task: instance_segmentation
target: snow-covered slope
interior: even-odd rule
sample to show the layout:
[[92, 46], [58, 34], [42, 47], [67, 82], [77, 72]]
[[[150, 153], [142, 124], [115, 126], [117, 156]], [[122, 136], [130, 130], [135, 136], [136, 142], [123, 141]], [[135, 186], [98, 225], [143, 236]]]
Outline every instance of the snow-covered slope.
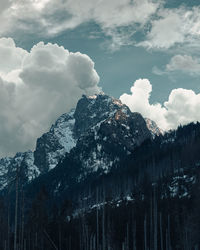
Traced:
[[55, 123], [51, 128], [50, 131], [44, 134], [37, 140], [36, 149], [34, 153], [34, 161], [35, 165], [39, 168], [42, 173], [46, 172], [54, 168], [63, 157], [64, 157], [65, 153], [70, 152], [70, 151], [76, 144], [76, 139], [73, 132], [75, 120], [74, 117], [74, 111], [73, 109], [70, 113], [66, 114], [64, 114], [58, 118], [58, 119]]

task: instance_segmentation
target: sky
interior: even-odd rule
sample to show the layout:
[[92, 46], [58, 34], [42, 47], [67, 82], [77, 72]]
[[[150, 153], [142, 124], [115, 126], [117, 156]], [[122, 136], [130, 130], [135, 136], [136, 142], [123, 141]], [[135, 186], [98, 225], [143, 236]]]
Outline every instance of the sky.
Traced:
[[75, 107], [78, 100], [83, 94], [91, 95], [102, 91], [114, 97], [118, 98], [134, 112], [140, 112], [143, 116], [154, 120], [160, 128], [166, 131], [191, 122], [200, 121], [200, 10], [199, 0], [61, 0], [0, 0], [0, 142], [0, 156], [10, 156], [19, 151], [34, 150], [36, 139], [49, 129], [54, 121], [62, 114]]

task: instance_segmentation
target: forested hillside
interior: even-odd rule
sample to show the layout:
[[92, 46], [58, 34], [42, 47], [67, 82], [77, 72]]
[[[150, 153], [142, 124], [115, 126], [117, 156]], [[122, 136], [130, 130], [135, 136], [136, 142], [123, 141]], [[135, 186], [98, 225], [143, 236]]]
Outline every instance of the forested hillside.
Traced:
[[[67, 153], [64, 159], [51, 171], [40, 176], [30, 183], [24, 184], [19, 168], [14, 183], [2, 192], [0, 213], [1, 249], [13, 249], [15, 240], [17, 249], [26, 249], [31, 250], [40, 249], [99, 250], [158, 249], [162, 250], [183, 249], [199, 249], [200, 218], [199, 214], [200, 204], [200, 173], [199, 169], [200, 163], [200, 124], [193, 123], [152, 139], [147, 139], [132, 152], [113, 165], [109, 173], [100, 171], [90, 172], [86, 175], [82, 175], [82, 167], [80, 159]], [[74, 150], [73, 154], [78, 153]]]

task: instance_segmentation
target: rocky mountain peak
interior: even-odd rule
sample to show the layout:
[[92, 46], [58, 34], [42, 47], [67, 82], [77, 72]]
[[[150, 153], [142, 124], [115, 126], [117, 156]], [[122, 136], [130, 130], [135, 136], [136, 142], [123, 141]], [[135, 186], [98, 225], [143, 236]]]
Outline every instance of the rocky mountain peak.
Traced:
[[109, 96], [102, 93], [100, 93], [100, 94], [92, 96], [88, 96], [83, 95], [82, 98], [78, 101], [74, 115], [75, 121], [74, 131], [77, 137], [79, 137], [82, 133], [86, 132], [89, 128], [94, 126], [100, 122], [108, 118], [113, 115], [116, 111], [122, 108], [123, 106], [126, 107], [126, 106], [122, 104], [120, 100], [115, 99]]
[[93, 171], [101, 168], [109, 172], [110, 167], [118, 160], [131, 152], [147, 138], [152, 138], [160, 133], [160, 131], [154, 122], [148, 119], [145, 120], [139, 113], [132, 113], [128, 107], [119, 100], [102, 93], [91, 96], [83, 96], [78, 102], [76, 108], [65, 114], [61, 115], [51, 127], [50, 130], [37, 139], [36, 148], [34, 152], [29, 151], [24, 153], [17, 153], [15, 157], [0, 159], [0, 171], [1, 169], [0, 183], [4, 187], [10, 177], [16, 175], [16, 166], [21, 166], [24, 170], [24, 175], [28, 181], [35, 178], [39, 175], [47, 172], [54, 168], [61, 161], [65, 158], [66, 154], [73, 159], [80, 161], [83, 168]]

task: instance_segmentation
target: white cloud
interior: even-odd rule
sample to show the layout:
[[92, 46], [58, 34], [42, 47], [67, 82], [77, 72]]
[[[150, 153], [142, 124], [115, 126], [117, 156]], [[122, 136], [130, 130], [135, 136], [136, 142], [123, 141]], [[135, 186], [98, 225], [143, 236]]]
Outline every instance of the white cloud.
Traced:
[[7, 74], [14, 70], [21, 68], [23, 59], [28, 53], [28, 52], [23, 49], [19, 48], [16, 47], [14, 42], [12, 38], [1, 38], [0, 41], [0, 55], [1, 61], [0, 72], [3, 74]]
[[181, 28], [183, 23], [182, 17], [179, 12], [175, 12], [172, 10], [166, 10], [166, 9], [159, 13], [160, 17], [159, 19], [153, 20], [151, 24], [153, 26], [152, 27], [149, 33], [147, 34], [146, 41], [140, 43], [138, 44], [149, 48], [156, 48], [160, 49], [165, 48], [167, 49], [172, 46], [176, 43], [178, 42], [179, 43], [184, 41], [184, 33]]
[[167, 127], [166, 121], [165, 118], [166, 109], [161, 106], [160, 104], [156, 104], [152, 105], [149, 102], [149, 98], [152, 91], [152, 86], [149, 81], [148, 79], [140, 79], [136, 81], [135, 81], [134, 85], [131, 88], [131, 94], [124, 94], [120, 96], [120, 100], [129, 107], [132, 111], [141, 113], [143, 116], [151, 119], [157, 123], [162, 129], [166, 129]]
[[157, 13], [157, 18], [151, 21], [151, 27], [149, 31], [146, 36], [145, 41], [138, 43], [138, 46], [143, 46], [149, 49], [168, 49], [178, 44], [185, 44], [191, 46], [195, 43], [199, 42], [200, 36], [200, 6], [196, 6], [192, 8], [186, 7], [187, 6], [171, 9], [161, 8]]
[[159, 127], [165, 130], [177, 128], [180, 124], [184, 125], [190, 122], [200, 121], [200, 94], [195, 94], [195, 92], [191, 90], [183, 89], [181, 88], [172, 90], [169, 96], [168, 101], [161, 104], [160, 103], [154, 104], [149, 104], [149, 98], [152, 91], [152, 86], [148, 79], [138, 79], [131, 88], [131, 94], [125, 94], [121, 95], [120, 100], [130, 108], [134, 112], [139, 112], [145, 117], [149, 118], [155, 121]]
[[162, 75], [166, 74], [170, 75], [171, 73], [176, 71], [180, 71], [185, 74], [188, 74], [192, 76], [199, 76], [200, 74], [200, 61], [198, 58], [190, 56], [191, 55], [175, 55], [170, 59], [169, 63], [165, 66], [164, 70], [157, 68], [159, 67], [154, 66], [152, 70], [153, 73], [157, 75]]
[[169, 127], [172, 128], [176, 127], [180, 124], [184, 125], [190, 122], [193, 122], [200, 121], [200, 94], [196, 94], [194, 91], [180, 88], [178, 89], [173, 89], [171, 93], [167, 102], [164, 103], [165, 108], [166, 106], [167, 112], [165, 116]]
[[183, 55], [176, 55], [172, 57], [169, 63], [169, 64], [166, 65], [166, 70], [167, 72], [178, 71], [176, 70], [181, 71], [185, 73], [187, 73], [191, 75], [200, 75], [200, 61], [196, 58], [191, 57], [193, 56]]
[[17, 151], [23, 151], [33, 147], [35, 143], [36, 138], [49, 128], [52, 122], [60, 115], [75, 106], [78, 99], [84, 94], [92, 94], [100, 92], [98, 85], [99, 77], [95, 70], [93, 61], [86, 55], [79, 53], [71, 53], [67, 50], [55, 44], [45, 44], [41, 42], [36, 45], [28, 52], [20, 48], [16, 47], [14, 41], [10, 38], [4, 38], [0, 40], [0, 54], [5, 56], [0, 58], [1, 61], [0, 66], [0, 123], [0, 141], [1, 139], [0, 151], [1, 155], [11, 154]]
[[[155, 13], [160, 5], [161, 0], [117, 0], [113, 1], [101, 0], [97, 1], [91, 0], [79, 1], [81, 0], [66, 0], [62, 1], [52, 0], [29, 0], [19, 1], [15, 0], [10, 2], [10, 4], [5, 6], [4, 10], [0, 14], [0, 35], [10, 35], [12, 37], [20, 32], [32, 33], [47, 36], [53, 36], [63, 31], [75, 28], [81, 24], [92, 21], [98, 24], [106, 35], [112, 37], [114, 41], [113, 45], [120, 46], [123, 40], [129, 39], [134, 30], [139, 26], [140, 27], [147, 23], [152, 15]], [[116, 44], [119, 39], [120, 44]], [[117, 31], [119, 27], [121, 31]], [[131, 28], [128, 31], [127, 27]]]
[[[103, 33], [110, 38], [111, 49], [118, 49], [121, 45], [134, 44], [136, 43], [133, 38], [133, 34], [138, 31], [142, 32], [145, 36], [144, 41], [138, 42], [137, 46], [142, 46], [149, 49], [168, 49], [176, 45], [184, 44], [188, 46], [196, 44], [195, 49], [198, 49], [200, 34], [200, 6], [189, 7], [185, 4], [177, 8], [168, 9], [163, 7], [163, 0], [117, 0], [113, 1], [101, 0], [96, 1], [92, 0], [65, 0], [61, 1], [53, 0], [30, 0], [16, 1], [18, 0], [8, 1], [2, 0], [0, 15], [0, 36], [7, 36], [18, 37], [22, 34], [32, 34], [41, 36], [54, 36], [61, 32], [73, 29], [84, 23], [94, 22], [99, 25]], [[148, 33], [145, 32], [149, 29]]]
[[101, 24], [105, 28], [113, 28], [122, 26], [126, 26], [132, 23], [144, 24], [148, 19], [157, 9], [158, 5], [155, 1], [147, 0], [133, 0], [135, 1], [124, 0], [108, 1], [104, 0], [96, 2], [92, 0], [82, 1], [75, 0], [71, 0], [66, 2], [67, 7], [74, 16], [78, 14], [83, 17], [88, 17], [88, 13], [90, 13], [93, 20]]
[[[53, 30], [49, 29], [49, 33], [56, 33], [69, 28], [73, 28], [84, 22], [93, 21], [100, 25], [105, 32], [108, 30], [113, 29], [120, 27], [138, 24], [143, 25], [148, 21], [151, 15], [155, 13], [159, 5], [159, 0], [155, 1], [151, 0], [118, 0], [112, 1], [102, 0], [98, 1], [90, 0], [83, 1], [77, 0], [68, 0], [62, 2], [62, 10], [69, 14], [63, 21], [61, 26], [59, 25], [54, 26]], [[57, 1], [52, 1], [51, 10], [51, 12], [53, 8], [55, 3], [57, 6]], [[51, 23], [50, 25], [52, 26], [55, 24]]]

